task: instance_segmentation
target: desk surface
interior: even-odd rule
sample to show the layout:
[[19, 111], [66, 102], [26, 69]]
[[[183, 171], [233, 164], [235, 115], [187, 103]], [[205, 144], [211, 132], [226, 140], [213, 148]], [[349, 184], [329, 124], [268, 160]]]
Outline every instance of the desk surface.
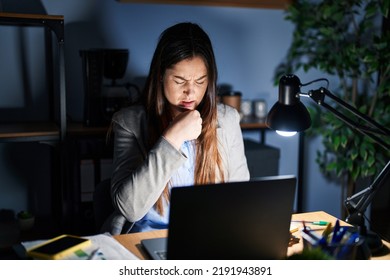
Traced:
[[[141, 240], [150, 238], [163, 237], [167, 236], [167, 230], [158, 230], [154, 231], [121, 235], [114, 236], [114, 238], [131, 252], [141, 259], [147, 259], [149, 258], [147, 254], [143, 249], [140, 243]], [[335, 225], [337, 218], [322, 211], [318, 211], [316, 212], [311, 212], [296, 214], [292, 214], [292, 220], [318, 221], [321, 220], [329, 222]], [[299, 242], [295, 244], [288, 248], [287, 255], [291, 256], [292, 254], [301, 252], [303, 248], [302, 239]], [[389, 253], [390, 243], [383, 240], [384, 245], [388, 248], [387, 254], [377, 257], [372, 257], [372, 259], [383, 259], [390, 260], [390, 251]], [[309, 225], [313, 229], [317, 229], [322, 230], [326, 228], [323, 226]], [[299, 231], [293, 234], [301, 239]], [[341, 221], [341, 225], [347, 225], [346, 223]]]

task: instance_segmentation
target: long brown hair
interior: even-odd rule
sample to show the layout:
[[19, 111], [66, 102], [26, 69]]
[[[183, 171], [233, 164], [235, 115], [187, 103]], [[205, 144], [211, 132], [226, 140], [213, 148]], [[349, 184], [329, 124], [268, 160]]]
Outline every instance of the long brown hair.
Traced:
[[[224, 175], [221, 157], [218, 149], [217, 126], [217, 100], [216, 92], [217, 70], [216, 63], [211, 41], [206, 33], [199, 25], [188, 22], [184, 22], [172, 26], [165, 30], [161, 35], [151, 62], [149, 74], [147, 78], [143, 96], [146, 110], [148, 117], [149, 141], [149, 150], [153, 146], [160, 137], [172, 119], [172, 115], [169, 109], [169, 105], [164, 95], [162, 81], [165, 71], [177, 63], [183, 60], [195, 57], [201, 57], [206, 65], [208, 78], [208, 87], [203, 99], [197, 108], [201, 115], [202, 119], [202, 131], [196, 142], [196, 158], [194, 176], [195, 185], [201, 185], [209, 183], [220, 182], [224, 182]], [[157, 210], [161, 215], [163, 212], [163, 198], [169, 200], [169, 190], [168, 183], [162, 194], [156, 203]]]

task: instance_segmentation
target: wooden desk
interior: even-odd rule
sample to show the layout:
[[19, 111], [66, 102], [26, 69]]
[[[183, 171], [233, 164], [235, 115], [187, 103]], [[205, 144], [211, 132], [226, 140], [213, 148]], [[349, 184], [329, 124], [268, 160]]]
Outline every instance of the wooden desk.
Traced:
[[[141, 259], [149, 259], [148, 255], [143, 249], [139, 242], [143, 239], [162, 237], [166, 237], [168, 232], [167, 230], [158, 230], [156, 231], [146, 232], [121, 235], [114, 236], [115, 239], [130, 251], [134, 254]], [[335, 225], [337, 218], [322, 211], [318, 211], [316, 212], [311, 212], [296, 214], [292, 214], [292, 221], [300, 220], [311, 221], [317, 221], [321, 220], [329, 222]], [[300, 242], [288, 248], [287, 255], [290, 256], [295, 253], [301, 252], [303, 248], [302, 239]], [[372, 257], [372, 259], [378, 260], [376, 259], [390, 260], [390, 251], [389, 253], [390, 243], [383, 240], [384, 245], [387, 247], [387, 254], [377, 257]], [[323, 226], [309, 225], [313, 229], [317, 229], [322, 230], [326, 228]], [[299, 231], [293, 234], [301, 239], [299, 232]], [[341, 221], [341, 225], [347, 225], [346, 223]]]

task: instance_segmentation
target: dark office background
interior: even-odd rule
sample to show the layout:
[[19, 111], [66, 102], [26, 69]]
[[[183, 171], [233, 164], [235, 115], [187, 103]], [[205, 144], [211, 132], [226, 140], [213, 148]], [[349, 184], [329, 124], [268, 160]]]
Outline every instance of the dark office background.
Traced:
[[[126, 74], [120, 82], [130, 82], [142, 85], [142, 79], [147, 73], [151, 57], [160, 32], [169, 26], [180, 21], [193, 21], [199, 23], [209, 34], [213, 42], [219, 71], [219, 84], [230, 84], [236, 90], [242, 92], [244, 99], [264, 99], [269, 107], [277, 100], [277, 90], [273, 82], [273, 74], [276, 67], [283, 59], [291, 42], [293, 26], [284, 19], [284, 11], [280, 9], [247, 8], [123, 3], [113, 0], [54, 0], [30, 1], [2, 0], [3, 11], [39, 13], [39, 9], [43, 9], [49, 14], [65, 16], [65, 50], [67, 113], [68, 120], [83, 121], [83, 78], [79, 50], [94, 48], [115, 48], [128, 49], [130, 53]], [[0, 25], [0, 86], [0, 114], [1, 120], [30, 118], [39, 120], [47, 117], [44, 88], [45, 81], [43, 59], [44, 55], [43, 32], [33, 28], [22, 30]], [[48, 148], [42, 144], [22, 143], [0, 143], [0, 209], [10, 209], [16, 212], [25, 209], [29, 209], [34, 201], [44, 201], [50, 185], [49, 162]], [[316, 150], [321, 148], [321, 139], [315, 138], [306, 142], [305, 157], [303, 211], [312, 211], [323, 210], [335, 216], [340, 216], [341, 209], [340, 183], [328, 181], [320, 172], [315, 160]], [[279, 174], [298, 174], [298, 136], [288, 139], [282, 138], [271, 131], [266, 131], [266, 144], [280, 148]], [[298, 74], [303, 82], [324, 76], [320, 73], [311, 72]], [[43, 203], [33, 205], [35, 212], [44, 214], [51, 210]], [[244, 132], [244, 137], [258, 141], [259, 136], [258, 132]]]

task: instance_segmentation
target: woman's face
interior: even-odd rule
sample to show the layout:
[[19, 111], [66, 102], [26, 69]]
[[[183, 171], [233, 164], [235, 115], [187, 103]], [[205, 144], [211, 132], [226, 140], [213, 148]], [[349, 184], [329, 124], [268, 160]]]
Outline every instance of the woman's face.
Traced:
[[170, 105], [174, 116], [177, 116], [178, 114], [187, 110], [195, 110], [200, 103], [205, 95], [208, 84], [207, 68], [202, 58], [196, 57], [184, 60], [179, 62], [172, 67], [167, 69], [163, 78], [163, 84], [164, 94]]

